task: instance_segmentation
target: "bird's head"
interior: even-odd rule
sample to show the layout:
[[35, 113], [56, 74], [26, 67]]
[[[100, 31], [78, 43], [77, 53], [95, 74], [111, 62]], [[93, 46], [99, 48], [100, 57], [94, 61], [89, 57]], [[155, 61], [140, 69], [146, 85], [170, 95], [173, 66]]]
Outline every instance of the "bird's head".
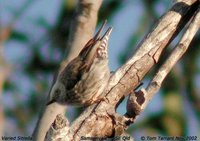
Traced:
[[50, 92], [49, 99], [47, 103], [45, 104], [48, 105], [49, 105], [55, 102], [57, 102], [63, 104], [65, 101], [64, 102], [65, 98], [65, 90], [66, 92], [64, 85], [62, 83], [56, 82], [53, 86]]

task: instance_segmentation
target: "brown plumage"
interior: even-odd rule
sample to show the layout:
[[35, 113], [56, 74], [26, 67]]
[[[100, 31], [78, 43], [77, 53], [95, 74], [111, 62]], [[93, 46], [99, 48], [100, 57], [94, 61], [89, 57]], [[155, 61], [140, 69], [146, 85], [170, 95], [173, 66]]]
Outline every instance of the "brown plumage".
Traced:
[[57, 79], [57, 80], [52, 88], [50, 95], [50, 101], [46, 104], [50, 104], [54, 102], [57, 102], [61, 104], [74, 105], [89, 105], [103, 97], [100, 96], [104, 90], [108, 82], [110, 75], [110, 71], [108, 65], [108, 51], [107, 49], [109, 37], [112, 30], [111, 26], [101, 38], [99, 36], [105, 25], [105, 21], [100, 29], [94, 37], [90, 40], [88, 42], [76, 58], [73, 59], [60, 74]]

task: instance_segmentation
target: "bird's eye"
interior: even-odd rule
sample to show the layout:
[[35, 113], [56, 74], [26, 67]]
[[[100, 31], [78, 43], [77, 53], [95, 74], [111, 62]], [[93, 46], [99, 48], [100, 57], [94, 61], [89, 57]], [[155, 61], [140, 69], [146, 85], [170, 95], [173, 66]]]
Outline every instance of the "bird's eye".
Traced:
[[55, 95], [58, 95], [62, 92], [58, 89], [55, 90]]

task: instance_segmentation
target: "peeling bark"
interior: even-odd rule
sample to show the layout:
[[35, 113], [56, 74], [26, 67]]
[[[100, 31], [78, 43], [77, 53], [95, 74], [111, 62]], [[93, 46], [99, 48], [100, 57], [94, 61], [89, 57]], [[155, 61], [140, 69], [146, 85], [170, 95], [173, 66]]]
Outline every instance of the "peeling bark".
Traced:
[[[62, 138], [62, 140], [77, 141], [84, 137], [113, 137], [122, 135], [129, 125], [135, 121], [135, 117], [140, 114], [152, 97], [147, 94], [151, 92], [153, 96], [159, 89], [161, 84], [160, 81], [152, 81], [146, 90], [142, 89], [138, 92], [131, 94], [127, 108], [127, 113], [123, 116], [116, 113], [116, 109], [119, 104], [125, 96], [129, 95], [140, 83], [143, 78], [146, 74], [158, 61], [162, 53], [167, 46], [178, 34], [188, 22], [194, 15], [196, 13], [199, 6], [199, 0], [179, 0], [173, 5], [171, 9], [163, 15], [152, 30], [143, 40], [138, 46], [138, 48], [133, 56], [120, 68], [111, 76], [107, 89], [103, 92], [104, 100], [98, 103], [92, 105], [85, 109], [85, 110], [69, 127], [68, 125], [69, 130], [68, 134]], [[177, 61], [185, 52], [199, 25], [199, 13], [198, 16], [196, 16], [177, 47], [178, 51], [174, 51], [168, 61], [167, 66], [169, 67], [164, 66], [160, 71], [167, 68], [167, 71], [171, 70], [172, 67]], [[159, 72], [155, 75], [156, 80], [163, 80], [167, 74], [166, 73], [160, 77]], [[60, 135], [66, 131], [59, 128]], [[170, 58], [176, 58], [172, 64]], [[154, 88], [154, 90], [149, 88], [150, 87]], [[56, 119], [53, 123], [56, 124]], [[54, 132], [58, 132], [55, 129]], [[51, 137], [54, 135], [53, 132]], [[64, 129], [67, 127], [62, 127]], [[191, 36], [187, 35], [191, 34]]]

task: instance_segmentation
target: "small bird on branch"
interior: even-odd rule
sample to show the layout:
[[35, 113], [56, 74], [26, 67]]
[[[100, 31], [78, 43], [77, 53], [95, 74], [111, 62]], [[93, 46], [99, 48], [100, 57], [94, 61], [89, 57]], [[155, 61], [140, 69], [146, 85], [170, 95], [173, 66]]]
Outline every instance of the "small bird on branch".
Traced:
[[85, 106], [90, 105], [102, 99], [101, 95], [108, 83], [110, 76], [110, 72], [108, 64], [108, 43], [109, 37], [112, 31], [112, 27], [109, 27], [105, 33], [101, 38], [100, 35], [106, 23], [105, 21], [99, 30], [93, 38], [89, 40], [85, 46], [80, 52], [78, 56], [71, 61], [59, 75], [56, 81], [51, 90], [49, 100], [48, 105], [55, 102], [66, 105]]

